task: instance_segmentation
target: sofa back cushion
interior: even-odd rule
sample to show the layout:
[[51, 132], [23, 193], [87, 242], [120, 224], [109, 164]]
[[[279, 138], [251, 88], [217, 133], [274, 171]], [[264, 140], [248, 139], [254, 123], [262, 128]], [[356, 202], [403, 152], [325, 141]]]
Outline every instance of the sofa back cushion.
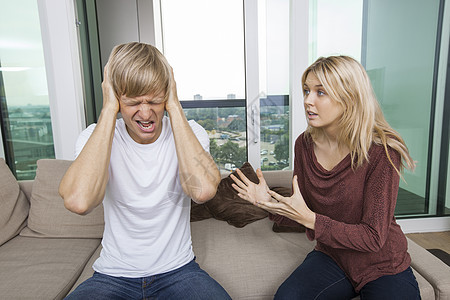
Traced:
[[[232, 187], [233, 181], [229, 175], [228, 177], [223, 178], [219, 184], [216, 195], [210, 200], [204, 204], [203, 204], [213, 216], [216, 219], [225, 221], [234, 226], [240, 228], [245, 226], [248, 224], [267, 217], [268, 216], [268, 212], [239, 197], [237, 191]], [[246, 177], [251, 181], [257, 183], [259, 180], [253, 168], [249, 162], [246, 162], [239, 168]], [[231, 173], [239, 178], [239, 175], [235, 172]]]
[[104, 224], [103, 209], [103, 205], [100, 205], [87, 215], [82, 216], [71, 212], [65, 208], [63, 200], [58, 192], [59, 184], [67, 169], [73, 161], [54, 159], [43, 159], [37, 161], [37, 170], [31, 194], [30, 205], [31, 205], [28, 220], [28, 224], [19, 235], [31, 237], [52, 237], [75, 238], [101, 238], [103, 234]]
[[29, 203], [24, 193], [22, 192], [16, 179], [5, 162], [3, 158], [0, 158], [0, 246], [12, 238], [19, 234], [20, 230], [26, 225], [26, 221], [29, 209]]

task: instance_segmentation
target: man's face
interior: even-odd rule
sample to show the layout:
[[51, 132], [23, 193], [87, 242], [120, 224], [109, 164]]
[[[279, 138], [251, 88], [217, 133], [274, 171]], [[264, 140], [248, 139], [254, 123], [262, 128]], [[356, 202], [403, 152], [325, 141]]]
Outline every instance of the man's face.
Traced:
[[132, 98], [124, 96], [120, 97], [120, 110], [128, 132], [134, 141], [141, 144], [149, 144], [155, 142], [159, 137], [162, 131], [162, 121], [165, 109], [164, 94], [162, 93], [156, 96], [150, 95], [139, 96]]

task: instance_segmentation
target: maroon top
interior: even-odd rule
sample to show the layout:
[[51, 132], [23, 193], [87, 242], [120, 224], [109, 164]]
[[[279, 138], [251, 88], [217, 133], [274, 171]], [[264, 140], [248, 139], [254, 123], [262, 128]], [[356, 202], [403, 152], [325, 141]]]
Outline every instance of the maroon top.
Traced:
[[[306, 138], [304, 132], [296, 139], [295, 151], [294, 175], [297, 175], [300, 190], [309, 208], [316, 213], [315, 230], [307, 229], [306, 233], [310, 240], [317, 239], [316, 250], [323, 252], [333, 258], [340, 267], [344, 270], [357, 292], [367, 283], [385, 275], [393, 275], [403, 271], [410, 266], [411, 259], [407, 251], [407, 241], [400, 227], [395, 220], [394, 214], [399, 184], [399, 175], [390, 163], [384, 150], [383, 146], [373, 144], [369, 150], [369, 161], [353, 170], [350, 163], [350, 153], [329, 172], [318, 163], [313, 148], [312, 138]], [[400, 154], [388, 147], [390, 156], [398, 169], [400, 165]]]

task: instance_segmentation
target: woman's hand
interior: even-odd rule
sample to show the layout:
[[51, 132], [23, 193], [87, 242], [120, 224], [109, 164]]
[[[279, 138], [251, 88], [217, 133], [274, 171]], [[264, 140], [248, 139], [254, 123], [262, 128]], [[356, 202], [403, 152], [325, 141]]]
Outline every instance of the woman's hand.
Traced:
[[274, 214], [278, 214], [284, 216], [301, 224], [310, 229], [314, 229], [315, 219], [316, 215], [308, 207], [300, 191], [297, 180], [297, 176], [294, 176], [293, 181], [293, 188], [294, 192], [291, 197], [284, 197], [280, 195], [273, 191], [269, 190], [269, 194], [278, 202], [265, 201], [261, 202], [257, 201], [256, 205]]
[[255, 171], [259, 180], [259, 184], [256, 184], [251, 181], [238, 169], [235, 169], [241, 180], [232, 174], [230, 176], [235, 183], [232, 184], [232, 187], [238, 192], [238, 196], [245, 200], [246, 200], [256, 205], [257, 201], [263, 203], [271, 200], [271, 195], [270, 197], [269, 191], [270, 191], [264, 178], [261, 170], [259, 168]]

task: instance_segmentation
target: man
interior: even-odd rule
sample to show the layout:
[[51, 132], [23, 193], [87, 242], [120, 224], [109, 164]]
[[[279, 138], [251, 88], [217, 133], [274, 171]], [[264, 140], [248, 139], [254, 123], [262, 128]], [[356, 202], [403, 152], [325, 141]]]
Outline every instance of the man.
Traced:
[[[150, 45], [134, 42], [117, 46], [113, 50], [106, 66], [102, 85], [103, 93], [103, 107], [97, 124], [90, 125], [79, 137], [76, 147], [76, 158], [61, 181], [59, 191], [68, 210], [80, 214], [86, 214], [103, 202], [105, 217], [105, 226], [100, 257], [93, 265], [95, 273], [66, 298], [73, 299], [230, 299], [226, 291], [195, 263], [190, 234], [190, 198], [200, 204], [214, 197], [221, 175], [208, 152], [209, 139], [205, 130], [193, 121], [187, 122], [178, 98], [172, 70], [165, 58], [157, 49]], [[122, 118], [116, 119], [120, 111]], [[169, 117], [164, 115], [166, 110]]]

